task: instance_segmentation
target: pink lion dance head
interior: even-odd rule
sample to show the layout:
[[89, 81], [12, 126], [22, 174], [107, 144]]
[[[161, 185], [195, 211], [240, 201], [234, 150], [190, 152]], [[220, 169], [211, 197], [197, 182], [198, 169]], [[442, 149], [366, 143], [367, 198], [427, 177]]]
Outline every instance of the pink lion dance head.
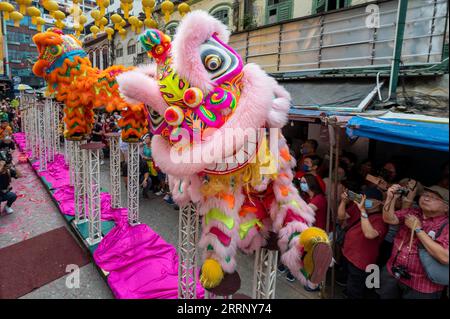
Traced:
[[[157, 166], [169, 176], [169, 183], [175, 200], [181, 205], [189, 201], [197, 202], [198, 212], [203, 218], [202, 234], [199, 244], [204, 250], [204, 263], [202, 269], [202, 284], [208, 288], [219, 285], [225, 273], [234, 273], [236, 266], [235, 255], [238, 248], [249, 254], [267, 244], [270, 232], [276, 233], [284, 262], [298, 278], [304, 281], [323, 277], [314, 267], [317, 263], [312, 256], [317, 243], [321, 243], [329, 247], [326, 233], [311, 226], [314, 221], [314, 212], [301, 198], [292, 183], [292, 168], [295, 163], [280, 132], [276, 133], [275, 153], [268, 145], [269, 128], [281, 128], [286, 123], [290, 100], [290, 94], [255, 64], [244, 64], [241, 57], [228, 43], [230, 34], [225, 25], [203, 11], [194, 11], [184, 17], [172, 42], [168, 36], [156, 29], [146, 30], [140, 37], [141, 44], [156, 63], [122, 74], [118, 78], [121, 94], [131, 103], [142, 102], [150, 107], [153, 136], [152, 141], [152, 155]], [[273, 169], [266, 173], [262, 173], [262, 166]], [[255, 132], [250, 138], [247, 130]]]

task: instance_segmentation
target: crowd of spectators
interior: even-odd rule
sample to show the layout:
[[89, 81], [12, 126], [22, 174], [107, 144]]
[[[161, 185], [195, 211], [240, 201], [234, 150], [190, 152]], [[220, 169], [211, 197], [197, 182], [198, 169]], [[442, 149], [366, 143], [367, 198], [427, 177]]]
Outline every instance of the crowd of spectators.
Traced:
[[[448, 270], [449, 256], [448, 245], [449, 233], [448, 220], [449, 198], [448, 182], [449, 171], [448, 162], [441, 167], [441, 175], [437, 177], [434, 185], [425, 186], [420, 182], [408, 177], [402, 162], [392, 159], [379, 165], [370, 159], [359, 160], [355, 154], [348, 152], [341, 153], [337, 174], [330, 172], [337, 177], [336, 185], [332, 185], [328, 165], [317, 153], [319, 145], [316, 140], [308, 140], [303, 143], [297, 163], [295, 175], [295, 182], [302, 197], [315, 212], [315, 226], [327, 230], [336, 243], [335, 258], [337, 273], [337, 283], [343, 287], [344, 295], [351, 299], [374, 298], [388, 299], [393, 298], [436, 299], [444, 296], [448, 285]], [[381, 272], [379, 289], [366, 284], [367, 279], [375, 266]], [[439, 267], [446, 269], [446, 282], [439, 282], [432, 273], [443, 274]], [[286, 274], [286, 279], [290, 281], [296, 280], [281, 263], [278, 271]], [[308, 283], [304, 288], [309, 291], [315, 291], [321, 288]], [[330, 214], [326, 213], [330, 204]]]

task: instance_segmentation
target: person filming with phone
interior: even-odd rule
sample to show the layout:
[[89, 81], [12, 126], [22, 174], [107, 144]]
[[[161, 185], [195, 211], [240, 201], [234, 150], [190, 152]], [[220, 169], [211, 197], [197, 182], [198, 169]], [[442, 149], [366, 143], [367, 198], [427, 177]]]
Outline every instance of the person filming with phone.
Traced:
[[359, 299], [366, 298], [368, 292], [365, 284], [367, 275], [366, 268], [368, 265], [375, 264], [378, 256], [380, 246], [388, 229], [387, 225], [383, 221], [381, 212], [383, 205], [383, 193], [374, 187], [364, 189], [363, 194], [357, 194], [347, 190], [341, 196], [341, 201], [338, 208], [338, 220], [345, 221], [346, 227], [342, 230], [345, 234], [343, 240], [340, 244], [342, 248], [342, 253], [347, 272], [347, 277], [346, 294], [349, 299]]
[[391, 256], [386, 266], [381, 272], [379, 294], [382, 299], [439, 299], [449, 280], [449, 243], [448, 211], [449, 207], [449, 191], [439, 186], [425, 187], [419, 199], [418, 207], [411, 207], [395, 210], [395, 203], [402, 195], [400, 190], [402, 186], [395, 184], [388, 188], [386, 202], [383, 209], [383, 220], [390, 225], [399, 225], [400, 229], [395, 237]]

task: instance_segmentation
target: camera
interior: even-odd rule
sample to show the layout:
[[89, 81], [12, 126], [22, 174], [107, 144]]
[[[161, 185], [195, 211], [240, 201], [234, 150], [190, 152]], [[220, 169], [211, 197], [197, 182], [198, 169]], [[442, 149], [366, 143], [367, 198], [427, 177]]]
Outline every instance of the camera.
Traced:
[[396, 194], [400, 194], [402, 196], [407, 196], [409, 193], [409, 189], [402, 187], [403, 188], [399, 188], [395, 193]]
[[406, 267], [402, 265], [397, 265], [399, 266], [393, 266], [392, 268], [392, 272], [394, 276], [398, 279], [402, 278], [407, 279], [411, 279], [411, 276]]

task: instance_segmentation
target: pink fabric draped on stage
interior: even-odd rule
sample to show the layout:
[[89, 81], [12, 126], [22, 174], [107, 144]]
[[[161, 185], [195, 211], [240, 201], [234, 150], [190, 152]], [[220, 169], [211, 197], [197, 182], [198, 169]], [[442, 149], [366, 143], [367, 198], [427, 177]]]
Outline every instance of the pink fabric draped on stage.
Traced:
[[[109, 193], [101, 193], [101, 220], [114, 220], [116, 226], [102, 239], [94, 253], [94, 259], [98, 266], [109, 273], [108, 278], [108, 283], [115, 296], [122, 299], [148, 298], [169, 299], [175, 299], [178, 295], [178, 257], [175, 247], [169, 244], [146, 224], [142, 224], [135, 226], [128, 225], [126, 208], [111, 209], [111, 197]], [[61, 212], [66, 215], [74, 216], [74, 189], [69, 184], [69, 171], [65, 163], [63, 155], [57, 154], [54, 162], [48, 163], [46, 172], [39, 172], [39, 162], [35, 161], [32, 165], [38, 174], [45, 179], [52, 191], [52, 195], [58, 204]], [[15, 133], [14, 138], [22, 152], [25, 145], [25, 133]], [[204, 291], [197, 279], [197, 298], [204, 298]], [[27, 156], [31, 156], [31, 152], [27, 152]]]

